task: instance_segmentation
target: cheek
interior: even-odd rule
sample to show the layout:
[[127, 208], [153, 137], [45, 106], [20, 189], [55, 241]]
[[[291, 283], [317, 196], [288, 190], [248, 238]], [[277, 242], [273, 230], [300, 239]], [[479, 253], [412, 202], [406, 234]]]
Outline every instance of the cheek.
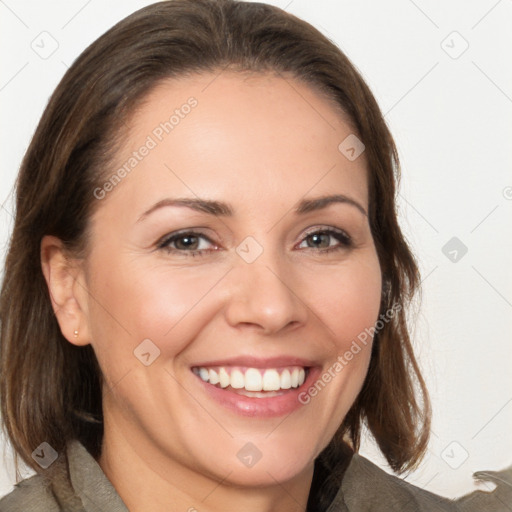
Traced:
[[[149, 267], [140, 261], [114, 266], [110, 272], [97, 271], [91, 284], [91, 296], [98, 299], [91, 301], [90, 320], [95, 350], [102, 353], [105, 358], [124, 358], [128, 362], [133, 362], [133, 350], [145, 339], [151, 339], [165, 356], [174, 356], [184, 349], [190, 336], [190, 329], [200, 330], [201, 326], [208, 322], [215, 313], [204, 308], [208, 301], [203, 300], [216, 285], [225, 273], [222, 269], [215, 269], [203, 267], [188, 268], [168, 267], [164, 264], [157, 264]], [[101, 268], [107, 268], [104, 264]]]
[[325, 349], [329, 356], [321, 374], [300, 396], [299, 400], [314, 412], [315, 417], [321, 419], [320, 423], [327, 426], [319, 437], [319, 448], [332, 437], [358, 395], [366, 376], [371, 355], [372, 341], [371, 329], [375, 326], [379, 313], [381, 297], [381, 274], [377, 254], [368, 252], [362, 258], [353, 258], [345, 265], [317, 273], [315, 280], [308, 281], [309, 290], [308, 295], [310, 303], [314, 308], [329, 344]]
[[314, 281], [308, 284], [309, 290], [307, 295], [319, 318], [331, 335], [333, 347], [337, 354], [342, 353], [350, 347], [353, 340], [357, 339], [367, 329], [374, 326], [379, 314], [381, 295], [381, 276], [379, 263], [376, 255], [369, 254], [366, 258], [359, 260], [355, 259], [349, 265], [317, 274]]
[[299, 396], [299, 400], [304, 406], [310, 417], [314, 417], [317, 428], [317, 452], [324, 448], [338, 429], [361, 389], [366, 376], [371, 355], [372, 337], [369, 333], [374, 326], [379, 314], [381, 295], [381, 273], [377, 255], [368, 252], [339, 266], [317, 272], [314, 279], [307, 279], [307, 297], [316, 314], [321, 329], [329, 343], [325, 348], [329, 355], [320, 375]]

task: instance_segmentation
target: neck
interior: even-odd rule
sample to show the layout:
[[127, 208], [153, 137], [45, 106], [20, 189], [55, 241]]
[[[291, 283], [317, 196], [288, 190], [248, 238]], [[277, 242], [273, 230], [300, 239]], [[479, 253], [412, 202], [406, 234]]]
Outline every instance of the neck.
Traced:
[[269, 485], [248, 487], [234, 484], [230, 481], [230, 473], [219, 477], [203, 474], [196, 469], [186, 466], [167, 456], [155, 445], [138, 437], [132, 440], [119, 435], [119, 429], [114, 437], [106, 422], [101, 455], [97, 462], [118, 493], [130, 512], [224, 512], [228, 511], [261, 512], [272, 512], [276, 510], [285, 510], [289, 512], [305, 512], [314, 469], [313, 463], [293, 478], [285, 482], [272, 481]]

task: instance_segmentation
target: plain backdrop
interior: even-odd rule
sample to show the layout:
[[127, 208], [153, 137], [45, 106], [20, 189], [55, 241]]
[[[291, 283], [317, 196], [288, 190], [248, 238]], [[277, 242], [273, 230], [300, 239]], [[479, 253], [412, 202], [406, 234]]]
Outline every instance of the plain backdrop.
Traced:
[[[423, 279], [423, 299], [413, 330], [414, 344], [432, 397], [434, 414], [430, 447], [423, 463], [407, 480], [441, 495], [456, 497], [476, 489], [471, 474], [478, 470], [499, 470], [512, 464], [512, 260], [512, 33], [512, 2], [507, 0], [454, 1], [390, 0], [385, 2], [353, 0], [274, 0], [270, 2], [310, 22], [342, 48], [363, 75], [375, 95], [396, 140], [401, 157], [403, 173], [399, 199], [400, 223], [419, 261]], [[13, 216], [12, 190], [20, 162], [47, 101], [66, 69], [86, 46], [123, 17], [152, 2], [137, 0], [62, 0], [56, 1], [0, 0], [0, 99], [2, 116], [0, 139], [0, 244], [3, 260]], [[10, 491], [15, 481], [10, 448], [1, 444], [3, 461], [0, 465], [0, 497]], [[390, 471], [369, 438], [365, 439], [361, 453]]]

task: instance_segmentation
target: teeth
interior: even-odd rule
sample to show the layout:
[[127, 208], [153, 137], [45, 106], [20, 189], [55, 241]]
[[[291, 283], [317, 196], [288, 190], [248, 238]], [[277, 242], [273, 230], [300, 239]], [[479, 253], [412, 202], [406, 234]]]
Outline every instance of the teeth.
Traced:
[[299, 379], [299, 373], [298, 369], [294, 369], [291, 374], [291, 386], [294, 387], [298, 387]]
[[231, 387], [235, 389], [241, 389], [245, 387], [245, 380], [244, 375], [241, 371], [237, 370], [234, 370], [231, 374]]
[[260, 371], [253, 368], [249, 368], [245, 373], [245, 389], [249, 391], [262, 391], [263, 387], [263, 379]]
[[[210, 369], [208, 373], [208, 379], [211, 384], [216, 384], [220, 382], [219, 375], [214, 370]], [[205, 380], [204, 377], [203, 380]]]
[[263, 376], [263, 391], [275, 391], [280, 389], [280, 376], [277, 370], [271, 369], [273, 370], [266, 370]]
[[208, 378], [209, 374], [208, 370], [204, 368], [200, 368], [199, 370], [199, 374], [201, 378], [201, 379], [206, 381]]
[[214, 385], [219, 385], [222, 389], [230, 386], [234, 389], [255, 392], [270, 392], [300, 387], [304, 382], [306, 377], [306, 369], [301, 367], [291, 367], [280, 370], [274, 369], [266, 369], [264, 370], [253, 368], [242, 369], [225, 367], [215, 368], [201, 368], [194, 368], [194, 372], [204, 381]]
[[220, 368], [219, 373], [219, 380], [221, 388], [225, 388], [230, 385], [230, 378], [228, 374], [224, 368]]
[[289, 369], [285, 369], [281, 375], [281, 388], [284, 389], [290, 389], [291, 387], [291, 377]]

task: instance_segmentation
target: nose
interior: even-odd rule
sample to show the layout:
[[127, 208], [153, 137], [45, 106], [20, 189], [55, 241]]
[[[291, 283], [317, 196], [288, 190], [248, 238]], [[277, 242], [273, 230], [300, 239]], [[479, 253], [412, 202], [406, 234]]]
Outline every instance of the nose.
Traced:
[[237, 262], [234, 269], [229, 273], [228, 298], [225, 311], [227, 323], [235, 328], [246, 327], [258, 330], [265, 334], [271, 334], [293, 329], [305, 324], [308, 316], [308, 308], [305, 303], [304, 288], [288, 265], [285, 271], [284, 265], [279, 265], [276, 258], [262, 256], [252, 263], [247, 263], [241, 260]]

